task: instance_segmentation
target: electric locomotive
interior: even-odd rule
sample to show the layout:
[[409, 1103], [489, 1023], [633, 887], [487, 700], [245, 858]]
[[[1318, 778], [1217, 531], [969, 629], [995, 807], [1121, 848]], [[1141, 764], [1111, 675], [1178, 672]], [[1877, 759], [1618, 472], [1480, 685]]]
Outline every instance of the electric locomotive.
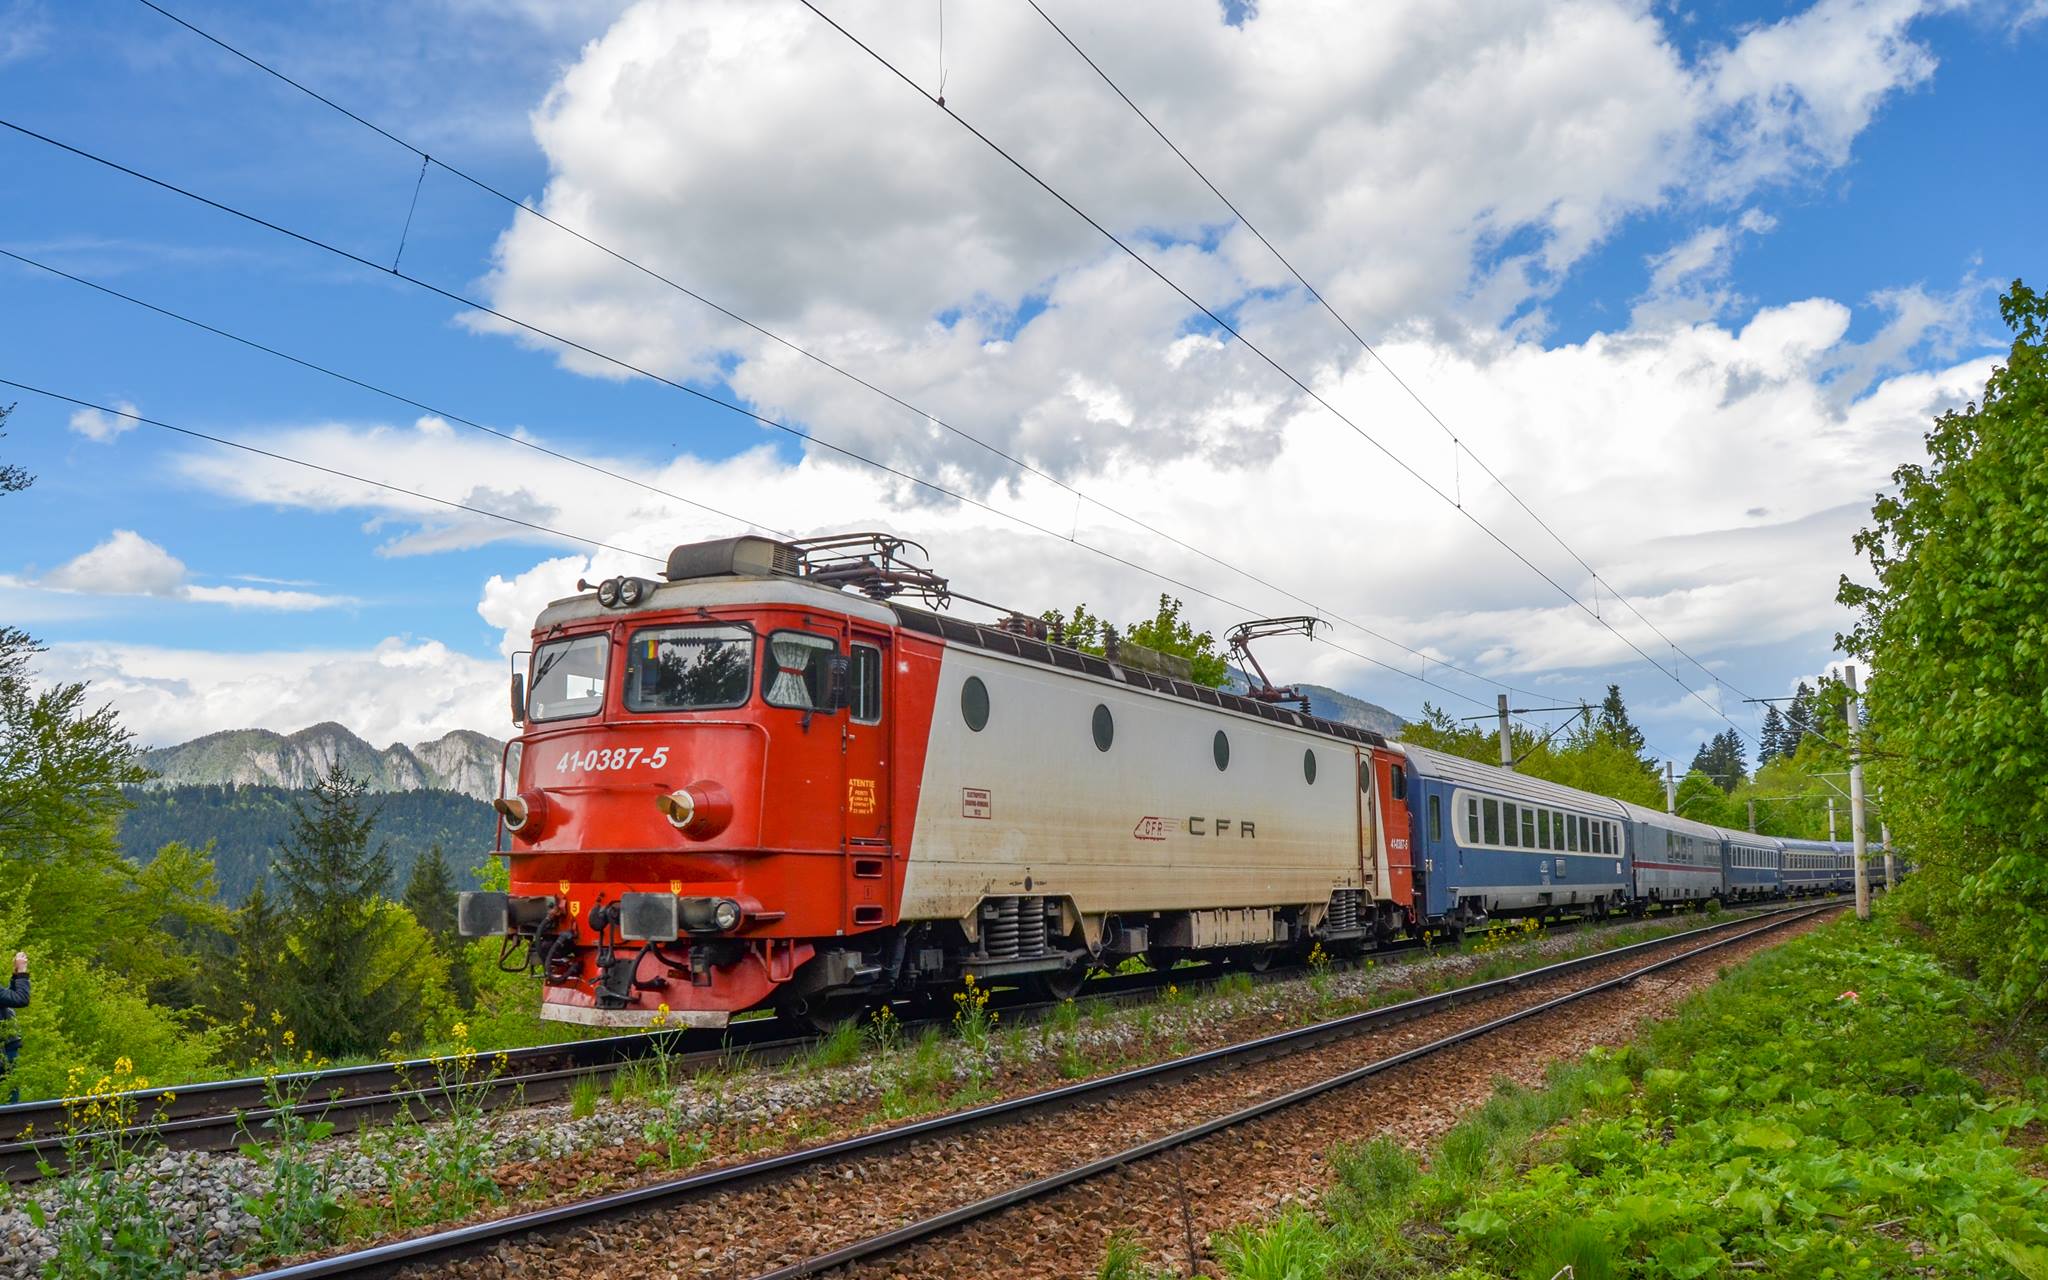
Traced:
[[1170, 656], [1114, 641], [1105, 656], [1071, 647], [1041, 619], [1012, 612], [985, 626], [944, 612], [956, 595], [891, 535], [861, 534], [792, 543], [752, 536], [677, 547], [661, 580], [616, 577], [549, 604], [536, 622], [528, 669], [513, 678], [513, 714], [523, 731], [506, 746], [498, 810], [510, 891], [461, 895], [462, 932], [502, 938], [501, 964], [539, 976], [543, 1017], [600, 1026], [723, 1025], [735, 1014], [762, 1007], [828, 1022], [870, 1003], [975, 977], [1072, 993], [1091, 969], [1139, 954], [1159, 964], [1198, 954], [1258, 963], [1317, 941], [1352, 949], [1423, 928], [1429, 871], [1412, 860], [1406, 759], [1375, 733], [1313, 716], [1260, 678], [1249, 696], [1194, 685]]

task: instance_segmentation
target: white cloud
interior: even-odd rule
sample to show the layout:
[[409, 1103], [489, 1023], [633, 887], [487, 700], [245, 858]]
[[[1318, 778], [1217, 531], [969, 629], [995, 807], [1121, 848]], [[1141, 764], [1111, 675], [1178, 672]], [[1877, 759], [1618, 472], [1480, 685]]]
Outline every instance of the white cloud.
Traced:
[[[552, 170], [542, 201], [549, 213], [795, 338], [992, 442], [1056, 471], [1102, 465], [1118, 452], [1210, 454], [1233, 427], [1237, 449], [1264, 450], [1292, 389], [1238, 346], [1188, 340], [1186, 305], [800, 7], [642, 0], [582, 51], [534, 118]], [[1368, 335], [1381, 340], [1420, 324], [1460, 346], [1487, 347], [1502, 320], [1539, 330], [1541, 299], [1624, 219], [1647, 210], [1729, 202], [1837, 167], [1889, 94], [1923, 83], [1935, 65], [1908, 28], [1935, 0], [1828, 0], [1687, 59], [1652, 12], [1631, 0], [1501, 4], [1483, 12], [1423, 4], [1269, 6], [1232, 28], [1216, 7], [1154, 2], [1064, 12], [1079, 38]], [[1174, 247], [1147, 251], [1200, 298], [1240, 309], [1245, 329], [1296, 370], [1327, 369], [1354, 357], [1347, 339], [1024, 5], [971, 9], [947, 34], [948, 104], [1118, 231]], [[501, 235], [488, 288], [497, 306], [671, 377], [727, 377], [751, 403], [896, 459], [927, 458], [991, 479], [1002, 464], [543, 224], [519, 217]], [[935, 66], [935, 26], [924, 11], [870, 2], [834, 6], [834, 14], [902, 66]], [[1135, 425], [1121, 434], [1086, 429], [1105, 404]], [[620, 369], [571, 353], [568, 367], [613, 378]], [[1750, 209], [1732, 225], [1758, 234], [1769, 216]]]
[[508, 732], [503, 661], [472, 658], [452, 651], [440, 642], [392, 637], [366, 650], [221, 652], [124, 644], [58, 643], [38, 664], [45, 680], [90, 680], [94, 695], [111, 701], [145, 745], [165, 745], [224, 729], [256, 726], [288, 733], [327, 719], [342, 723], [372, 743], [415, 742], [461, 726], [503, 736]]
[[[97, 409], [80, 408], [70, 415], [69, 426], [71, 430], [97, 443], [110, 443], [119, 436], [139, 425], [131, 418], [120, 416]], [[140, 412], [132, 402], [118, 399], [114, 405], [121, 413], [133, 415]]]
[[[1852, 564], [1849, 539], [1896, 461], [1913, 454], [1929, 416], [1981, 386], [1988, 362], [1886, 376], [1852, 405], [1835, 404], [1830, 379], [1852, 352], [1849, 309], [1821, 299], [1760, 310], [1738, 329], [1710, 322], [1650, 332], [1626, 331], [1551, 349], [1508, 342], [1476, 354], [1416, 337], [1383, 348], [1449, 420], [1479, 425], [1466, 438], [1681, 646], [1743, 663], [1840, 626], [1833, 581]], [[1275, 405], [1260, 449], [1240, 448], [1238, 426], [1217, 421], [1197, 452], [1112, 450], [1074, 482], [1144, 521], [1259, 574], [1329, 610], [1452, 660], [1516, 682], [1552, 675], [1562, 695], [1596, 694], [1612, 672], [1634, 669], [1647, 691], [1684, 697], [1614, 637], [1318, 410]], [[882, 526], [920, 539], [964, 592], [1030, 611], [1084, 600], [1111, 617], [1136, 617], [1162, 589], [1186, 596], [1197, 624], [1218, 631], [1250, 614], [1301, 612], [1301, 604], [1160, 540], [1040, 479], [971, 487], [975, 497], [1051, 531], [1049, 539], [976, 509], [932, 502], [827, 454], [786, 463], [765, 448], [725, 460], [596, 458], [598, 464], [680, 493], [703, 494], [764, 526], [818, 532]], [[282, 449], [350, 469], [461, 478], [465, 491], [543, 492], [562, 529], [659, 556], [675, 543], [739, 532], [738, 527], [572, 466], [484, 438], [431, 429], [330, 424], [273, 432]], [[420, 524], [447, 531], [433, 508], [271, 465], [225, 467], [198, 453], [182, 461], [187, 474], [242, 501], [360, 512], [401, 545]], [[532, 618], [578, 580], [653, 567], [620, 552], [557, 554], [529, 569], [496, 574], [483, 586], [478, 613], [502, 633], [502, 652], [527, 647]], [[1460, 479], [1440, 436], [1410, 453], [1415, 465], [1585, 599], [1590, 584], [1507, 497], [1465, 468]], [[1419, 411], [1372, 364], [1359, 360], [1328, 380], [1325, 393], [1377, 428], [1425, 441]], [[1311, 646], [1284, 656], [1293, 677], [1377, 691], [1392, 704], [1412, 708], [1426, 691], [1379, 675], [1333, 647]], [[1213, 601], [1086, 553], [1068, 535], [1223, 595]], [[1412, 671], [1418, 661], [1340, 624], [1331, 639]], [[1109, 433], [1125, 409], [1083, 387], [1085, 429]], [[460, 525], [465, 541], [546, 539], [479, 521]], [[1617, 627], [1668, 666], [1676, 657], [1625, 614]]]
[[35, 585], [69, 593], [110, 596], [151, 596], [244, 608], [301, 611], [351, 604], [348, 598], [301, 591], [232, 586], [209, 586], [190, 583], [186, 565], [159, 545], [130, 530], [115, 530], [107, 540], [42, 576]]

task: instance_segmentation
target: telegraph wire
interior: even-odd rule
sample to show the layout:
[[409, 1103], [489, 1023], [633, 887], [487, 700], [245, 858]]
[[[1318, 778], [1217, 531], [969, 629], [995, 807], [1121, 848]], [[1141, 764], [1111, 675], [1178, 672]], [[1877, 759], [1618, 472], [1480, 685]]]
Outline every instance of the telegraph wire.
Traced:
[[[699, 399], [820, 446], [852, 460], [1057, 541], [1061, 541], [1180, 590], [1254, 617], [1260, 612], [1250, 606], [1095, 545], [1060, 534], [1025, 517], [876, 460], [702, 390], [694, 388], [475, 301], [400, 270], [385, 267], [348, 250], [191, 191], [128, 166], [58, 140], [2, 118], [3, 127], [118, 172], [418, 287], [452, 302], [489, 315]], [[1475, 696], [1333, 641], [1319, 641], [1372, 665], [1419, 682], [1479, 706], [1487, 705]], [[1501, 683], [1479, 675], [1477, 679], [1505, 688]], [[446, 501], [416, 494], [433, 501]], [[400, 492], [412, 492], [385, 485]]]
[[1564, 551], [1585, 570], [1596, 584], [1602, 585], [1655, 634], [1711, 680], [1744, 698], [1748, 697], [1675, 642], [1609, 582], [1481, 458], [1436, 411], [1240, 209], [1064, 29], [1034, 0], [1025, 0], [1046, 23], [1191, 172], [1273, 256], [1320, 306], [1349, 334], [1411, 400], [1444, 432], [1454, 446], [1454, 464], [1459, 451], [1469, 458]]
[[571, 533], [519, 517], [367, 477], [239, 441], [180, 426], [132, 412], [75, 397], [1, 376], [0, 384], [85, 409], [94, 410], [141, 424], [312, 470], [338, 478], [508, 523], [565, 540], [665, 564], [666, 557]]
[[809, 0], [797, 1], [918, 95], [959, 125], [1223, 330], [1444, 502], [1642, 658], [1739, 733], [1747, 733], [1722, 711], [1607, 622], [1597, 612], [1449, 494], [1354, 421], [1205, 304], [1199, 300], [1081, 207], [967, 120], [944, 105], [889, 60]]
[[612, 479], [620, 481], [748, 528], [761, 528], [788, 538], [796, 537], [794, 533], [731, 513], [637, 478], [613, 470], [429, 404], [173, 310], [142, 299], [0, 246], [0, 255], [170, 319], [444, 419]]
[[[719, 303], [460, 168], [432, 156], [419, 147], [254, 56], [186, 20], [152, 0], [138, 2], [244, 62], [334, 110], [421, 159], [421, 175], [431, 165], [438, 168], [775, 343], [993, 455], [1021, 471], [1037, 477], [1150, 534], [1345, 625], [1381, 643], [1475, 680], [1528, 698], [1536, 695], [1425, 653], [1222, 558], [1094, 496]], [[943, 86], [937, 101], [943, 102]]]

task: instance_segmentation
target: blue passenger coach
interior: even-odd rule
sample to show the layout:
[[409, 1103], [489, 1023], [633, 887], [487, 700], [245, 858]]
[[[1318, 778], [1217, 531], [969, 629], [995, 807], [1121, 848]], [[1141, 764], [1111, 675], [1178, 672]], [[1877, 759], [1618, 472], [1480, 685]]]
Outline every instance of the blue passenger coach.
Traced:
[[1413, 782], [1409, 797], [1428, 916], [1467, 925], [1494, 914], [1540, 914], [1563, 908], [1610, 910], [1625, 906], [1628, 895], [1623, 806], [1618, 802], [1426, 748], [1401, 744]]
[[1724, 879], [1729, 899], [1737, 901], [1778, 897], [1783, 891], [1781, 880], [1782, 842], [1776, 838], [1753, 833], [1731, 833], [1725, 833], [1723, 844]]

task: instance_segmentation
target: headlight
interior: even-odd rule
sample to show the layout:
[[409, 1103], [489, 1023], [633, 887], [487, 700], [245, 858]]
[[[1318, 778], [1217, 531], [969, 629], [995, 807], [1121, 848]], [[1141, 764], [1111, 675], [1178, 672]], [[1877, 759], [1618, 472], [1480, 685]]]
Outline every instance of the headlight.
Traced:
[[620, 597], [620, 583], [618, 579], [607, 579], [600, 583], [597, 589], [598, 598], [600, 605], [606, 608], [617, 607]]
[[717, 901], [713, 914], [714, 923], [720, 931], [729, 931], [737, 927], [741, 918], [741, 910], [737, 903], [728, 899]]
[[637, 606], [644, 597], [647, 585], [645, 581], [638, 578], [629, 577], [618, 580], [618, 600], [621, 605], [627, 607]]

